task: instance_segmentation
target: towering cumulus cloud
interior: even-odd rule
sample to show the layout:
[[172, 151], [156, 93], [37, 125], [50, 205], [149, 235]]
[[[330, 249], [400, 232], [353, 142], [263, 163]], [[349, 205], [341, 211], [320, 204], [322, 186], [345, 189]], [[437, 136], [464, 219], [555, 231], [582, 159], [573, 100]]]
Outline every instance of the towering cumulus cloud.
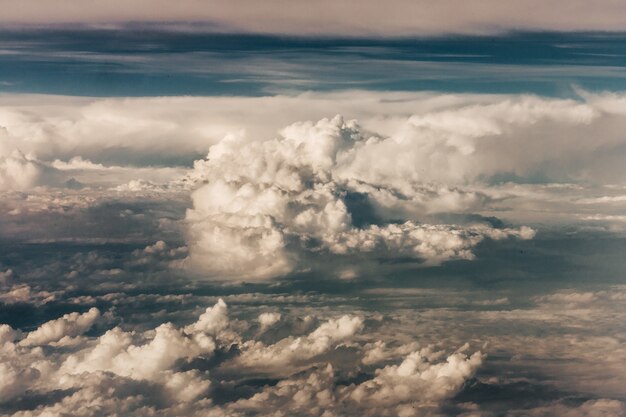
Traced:
[[[341, 255], [355, 253], [367, 253], [374, 257], [413, 257], [431, 265], [454, 259], [473, 259], [472, 249], [485, 238], [502, 239], [511, 236], [531, 238], [534, 232], [530, 229], [495, 229], [484, 223], [462, 226], [420, 223], [421, 216], [438, 212], [463, 210], [486, 197], [423, 179], [419, 173], [426, 164], [443, 164], [449, 161], [438, 160], [439, 146], [457, 149], [456, 153], [471, 154], [471, 144], [454, 143], [461, 136], [452, 131], [442, 137], [450, 143], [429, 142], [418, 134], [387, 138], [362, 130], [357, 123], [338, 116], [316, 122], [299, 122], [284, 128], [277, 139], [250, 142], [241, 136], [229, 136], [211, 148], [206, 159], [196, 162], [191, 178], [197, 183], [205, 183], [192, 194], [193, 208], [187, 212], [190, 238], [190, 255], [186, 262], [210, 276], [247, 279], [264, 279], [289, 273], [301, 267], [303, 258], [318, 253]], [[453, 151], [442, 155], [453, 162], [456, 157]]]

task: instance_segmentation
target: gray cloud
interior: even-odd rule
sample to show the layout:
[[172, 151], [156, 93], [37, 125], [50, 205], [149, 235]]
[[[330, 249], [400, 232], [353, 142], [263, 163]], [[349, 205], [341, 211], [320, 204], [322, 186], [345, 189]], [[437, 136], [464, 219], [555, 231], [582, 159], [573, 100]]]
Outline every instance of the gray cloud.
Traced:
[[247, 31], [267, 33], [285, 33], [299, 35], [368, 35], [373, 36], [434, 35], [445, 33], [484, 33], [505, 30], [625, 30], [626, 17], [623, 5], [619, 0], [603, 0], [592, 4], [582, 0], [559, 1], [546, 4], [537, 0], [461, 2], [450, 0], [436, 2], [395, 0], [388, 2], [384, 6], [372, 0], [358, 2], [324, 0], [315, 2], [276, 0], [261, 5], [251, 0], [234, 2], [222, 1], [202, 2], [186, 0], [175, 4], [162, 0], [156, 2], [147, 0], [115, 1], [94, 5], [75, 0], [62, 0], [51, 3], [41, 0], [24, 0], [18, 5], [6, 0], [0, 3], [4, 11], [2, 19], [4, 23], [29, 23], [42, 24], [59, 23], [106, 24], [131, 21], [148, 22], [172, 22], [169, 27], [183, 29], [188, 21], [205, 22], [210, 30]]

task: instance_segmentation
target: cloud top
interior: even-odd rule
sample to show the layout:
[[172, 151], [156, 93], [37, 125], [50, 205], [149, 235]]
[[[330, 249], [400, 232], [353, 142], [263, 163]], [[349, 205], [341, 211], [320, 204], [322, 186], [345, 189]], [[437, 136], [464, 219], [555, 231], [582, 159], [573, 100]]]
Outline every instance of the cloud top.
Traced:
[[[530, 228], [497, 230], [483, 224], [466, 228], [448, 225], [419, 224], [416, 212], [401, 214], [402, 206], [411, 206], [410, 201], [438, 199], [437, 191], [427, 196], [421, 188], [420, 161], [434, 156], [422, 136], [416, 135], [406, 139], [407, 146], [398, 145], [398, 138], [381, 138], [364, 133], [356, 122], [337, 117], [311, 122], [298, 122], [284, 128], [278, 138], [266, 141], [247, 142], [242, 136], [229, 136], [211, 148], [206, 160], [197, 161], [190, 178], [202, 185], [192, 194], [193, 208], [188, 213], [190, 253], [187, 264], [215, 278], [264, 279], [284, 275], [299, 268], [302, 260], [307, 254], [324, 253], [339, 255], [354, 253], [369, 253], [374, 257], [413, 257], [435, 265], [450, 259], [473, 259], [472, 249], [485, 238], [500, 239], [510, 236], [530, 238], [534, 235]], [[371, 206], [375, 213], [370, 225], [356, 225], [352, 218]], [[361, 155], [367, 155], [369, 169], [365, 170], [359, 160]], [[349, 207], [351, 198], [359, 198], [363, 207]], [[440, 140], [452, 140], [456, 137], [443, 131]], [[443, 211], [456, 209], [454, 202], [450, 205], [440, 204]], [[400, 160], [408, 154], [413, 158], [394, 164], [391, 159]], [[396, 212], [395, 219], [387, 218], [386, 212]], [[382, 145], [389, 144], [384, 151], [377, 150]], [[370, 177], [371, 172], [379, 173], [378, 177]]]

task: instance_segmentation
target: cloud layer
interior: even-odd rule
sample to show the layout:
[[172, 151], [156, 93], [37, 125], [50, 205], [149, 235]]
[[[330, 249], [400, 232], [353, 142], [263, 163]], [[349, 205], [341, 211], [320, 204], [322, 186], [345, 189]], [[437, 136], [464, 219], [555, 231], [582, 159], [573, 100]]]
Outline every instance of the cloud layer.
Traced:
[[[81, 336], [101, 317], [97, 308], [83, 314], [73, 313], [43, 324], [33, 331], [23, 334], [6, 325], [0, 326], [0, 369], [3, 377], [0, 383], [0, 406], [9, 406], [16, 399], [60, 394], [60, 402], [16, 412], [14, 416], [42, 416], [61, 413], [82, 416], [121, 414], [174, 416], [181, 415], [242, 416], [252, 413], [285, 413], [311, 416], [352, 415], [359, 409], [360, 415], [421, 415], [423, 410], [437, 410], [440, 404], [455, 395], [482, 364], [483, 354], [477, 352], [469, 356], [458, 351], [446, 357], [443, 352], [427, 348], [411, 352], [398, 363], [380, 367], [371, 378], [359, 383], [340, 383], [341, 375], [355, 370], [345, 369], [337, 355], [343, 349], [358, 362], [368, 347], [354, 338], [363, 327], [363, 318], [347, 315], [322, 323], [308, 334], [283, 338], [271, 344], [255, 340], [243, 340], [236, 328], [242, 324], [229, 320], [226, 303], [221, 300], [207, 309], [196, 321], [181, 328], [167, 322], [140, 334], [115, 327], [96, 337]], [[250, 374], [278, 378], [277, 383], [259, 386], [252, 395], [237, 399], [234, 387], [227, 382], [229, 376]], [[235, 396], [230, 402], [220, 398], [220, 384], [222, 391], [230, 389]], [[239, 352], [231, 359], [214, 361], [232, 350]]]
[[[172, 4], [166, 1], [150, 2], [146, 0], [118, 1], [89, 6], [78, 0], [61, 0], [51, 4], [42, 0], [24, 0], [17, 6], [7, 0], [0, 3], [4, 11], [2, 23], [83, 23], [98, 24], [128, 22], [173, 22], [172, 28], [185, 28], [184, 22], [206, 23], [209, 30], [237, 31], [302, 35], [390, 36], [429, 35], [456, 33], [480, 34], [505, 30], [549, 30], [574, 31], [578, 30], [617, 31], [626, 29], [623, 5], [617, 0], [602, 0], [593, 4], [581, 0], [559, 1], [546, 4], [534, 0], [463, 2], [448, 0], [438, 2], [395, 0], [388, 2], [384, 7], [378, 2], [370, 0], [358, 2], [322, 0], [314, 3], [274, 0], [262, 6], [251, 0], [244, 0], [235, 4], [225, 1], [206, 3], [187, 0]], [[541, 7], [541, 13], [536, 13], [537, 7]]]
[[[411, 260], [430, 267], [451, 260], [472, 260], [480, 242], [510, 237], [531, 238], [535, 227], [547, 221], [615, 230], [623, 230], [625, 223], [620, 214], [624, 191], [619, 184], [625, 180], [623, 95], [582, 93], [578, 101], [527, 96], [454, 95], [396, 93], [347, 92], [254, 98], [200, 98], [102, 99], [25, 96], [3, 96], [0, 166], [4, 235], [24, 239], [130, 239], [129, 229], [145, 244], [167, 239], [187, 240], [187, 261], [176, 260], [171, 266], [185, 266], [211, 279], [259, 280], [322, 269], [341, 277], [358, 278], [360, 264]], [[88, 228], [64, 227], [81, 219]], [[107, 226], [89, 219], [108, 215]], [[334, 108], [345, 116], [322, 117]], [[43, 221], [56, 227], [37, 227]]]

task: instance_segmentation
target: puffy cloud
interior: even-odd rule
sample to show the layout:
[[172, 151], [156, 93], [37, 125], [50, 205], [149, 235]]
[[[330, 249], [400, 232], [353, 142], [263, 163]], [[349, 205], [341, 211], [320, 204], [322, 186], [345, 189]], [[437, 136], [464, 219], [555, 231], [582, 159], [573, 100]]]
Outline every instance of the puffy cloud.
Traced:
[[[355, 159], [381, 142], [377, 137], [367, 138], [356, 123], [338, 116], [332, 119], [292, 124], [281, 131], [281, 138], [267, 141], [247, 142], [241, 137], [230, 136], [212, 147], [205, 161], [197, 161], [190, 179], [202, 184], [191, 196], [195, 207], [187, 212], [190, 240], [188, 264], [216, 278], [262, 279], [285, 274], [297, 268], [301, 250], [305, 248], [310, 251], [326, 250], [335, 254], [376, 251], [376, 255], [386, 252], [389, 257], [409, 255], [435, 264], [452, 259], [473, 259], [472, 249], [484, 238], [500, 239], [511, 235], [530, 239], [534, 233], [530, 228], [497, 230], [485, 225], [468, 228], [445, 225], [423, 225], [410, 221], [418, 214], [425, 214], [441, 203], [441, 198], [426, 210], [413, 209], [413, 213], [401, 213], [414, 199], [430, 199], [419, 188], [422, 178], [396, 171], [400, 164], [384, 160], [369, 161], [367, 174], [360, 167], [355, 168]], [[384, 206], [379, 217], [384, 218], [387, 212], [394, 211], [405, 223], [355, 227], [352, 216], [359, 216], [358, 208], [349, 209], [351, 195], [364, 196], [363, 204]], [[410, 168], [417, 174], [422, 151], [417, 151]], [[380, 178], [371, 177], [370, 173], [377, 170], [389, 170]], [[408, 155], [398, 149], [386, 154], [400, 156]], [[377, 202], [382, 194], [386, 200], [382, 205]], [[444, 204], [448, 210], [455, 204]]]
[[384, 341], [378, 341], [368, 346], [366, 346], [367, 350], [362, 360], [363, 364], [369, 365], [374, 364], [397, 357], [399, 355], [406, 355], [417, 350], [417, 343], [412, 343], [398, 346], [394, 348], [390, 348]]
[[[3, 105], [0, 116], [9, 133], [6, 158], [11, 158], [18, 142], [24, 159], [47, 171], [23, 187], [12, 181], [0, 199], [0, 228], [7, 252], [0, 260], [2, 318], [12, 325], [0, 325], [0, 411], [19, 415], [281, 415], [437, 415], [455, 408], [455, 395], [472, 383], [485, 355], [451, 351], [469, 339], [496, 353], [484, 374], [534, 383], [542, 377], [558, 388], [585, 398], [623, 397], [625, 358], [622, 303], [626, 298], [622, 286], [600, 290], [590, 281], [586, 290], [573, 289], [527, 299], [522, 278], [513, 291], [463, 292], [383, 287], [354, 296], [349, 289], [372, 285], [372, 281], [338, 283], [326, 293], [292, 293], [295, 288], [317, 288], [317, 283], [283, 282], [267, 286], [184, 282], [164, 265], [186, 263], [213, 277], [257, 279], [316, 268], [347, 280], [366, 274], [370, 262], [411, 258], [432, 265], [455, 259], [472, 259], [481, 241], [534, 237], [533, 228], [508, 226], [491, 215], [519, 224], [527, 217], [539, 224], [551, 214], [567, 221], [581, 217], [622, 221], [624, 125], [621, 96], [558, 100], [534, 97], [405, 95], [355, 93], [350, 100], [340, 94], [255, 98], [97, 99], [25, 98], [21, 106]], [[624, 405], [612, 399], [550, 403], [554, 395], [512, 415], [621, 415]], [[182, 179], [183, 169], [137, 168], [125, 164], [151, 164], [169, 150], [186, 162], [210, 152]], [[82, 189], [44, 189], [50, 168], [87, 186]], [[27, 240], [26, 220], [48, 233], [14, 249], [10, 237]], [[103, 320], [97, 310], [63, 315], [69, 305], [112, 307]], [[224, 300], [199, 312], [192, 303], [214, 302], [216, 292], [238, 308], [233, 319]], [[190, 257], [173, 225], [186, 216]], [[533, 245], [533, 255], [553, 256], [552, 240]], [[359, 123], [338, 117], [318, 120], [331, 109], [359, 119]], [[537, 173], [552, 183], [520, 185]], [[391, 318], [363, 312], [379, 305]], [[599, 187], [585, 183], [609, 180], [619, 184]], [[475, 271], [451, 267], [465, 277], [477, 275]], [[151, 149], [165, 135], [176, 139]], [[244, 116], [225, 116], [235, 108]], [[609, 152], [617, 159], [600, 163]], [[309, 117], [319, 121], [289, 123]], [[110, 134], [126, 124], [128, 131]]]
[[[24, 303], [30, 303], [38, 305], [42, 305], [57, 299], [58, 294], [44, 290], [42, 291], [34, 291], [28, 284], [22, 284], [18, 285], [14, 285], [4, 291], [0, 294], [0, 302], [7, 304]], [[7, 274], [10, 279], [12, 274]]]
[[109, 371], [121, 376], [125, 376], [137, 379], [157, 379], [163, 376], [163, 372], [170, 370], [176, 361], [182, 358], [189, 358], [204, 354], [211, 354], [215, 348], [215, 342], [204, 334], [198, 334], [193, 337], [188, 337], [170, 323], [161, 325], [155, 329], [153, 338], [144, 345], [132, 345], [132, 335], [115, 328], [101, 336], [94, 348], [82, 353], [78, 356], [70, 356], [63, 365], [62, 370], [69, 374], [79, 374], [83, 372]]
[[39, 372], [35, 369], [31, 368], [23, 369], [23, 370], [13, 366], [9, 363], [0, 363], [0, 374], [2, 378], [0, 382], [0, 403], [4, 401], [9, 400], [25, 392], [33, 382], [37, 380], [39, 376]]
[[43, 174], [43, 166], [31, 157], [26, 156], [19, 151], [15, 151], [8, 156], [0, 156], [0, 191], [9, 190], [21, 190], [30, 188], [38, 184]]
[[86, 159], [84, 159], [80, 156], [75, 156], [68, 161], [54, 160], [50, 165], [55, 168], [59, 170], [67, 171], [74, 170], [103, 170], [108, 168], [101, 164], [96, 164]]
[[[623, 191], [590, 185], [607, 182], [618, 183], [626, 178], [622, 163], [624, 119], [619, 94], [582, 94], [578, 101], [527, 96], [447, 95], [420, 93], [380, 93], [360, 91], [249, 98], [231, 97], [102, 99], [3, 95], [0, 122], [7, 155], [20, 148], [46, 172], [20, 193], [6, 193], [0, 205], [4, 234], [26, 236], [35, 221], [47, 221], [51, 229], [61, 221], [49, 217], [58, 214], [68, 221], [113, 202], [119, 206], [142, 199], [164, 209], [158, 219], [151, 219], [149, 211], [120, 212], [120, 227], [97, 232], [128, 231], [129, 222], [142, 223], [135, 231], [157, 228], [178, 234], [179, 209], [188, 205], [188, 194], [191, 189], [193, 208], [186, 215], [189, 258], [181, 263], [212, 279], [262, 280], [316, 268], [323, 253], [334, 259], [343, 256], [377, 259], [407, 257], [432, 265], [455, 259], [472, 259], [480, 241], [510, 237], [531, 238], [531, 229], [505, 228], [506, 224], [541, 224], [545, 219], [587, 224], [608, 230], [623, 230], [624, 222], [620, 213]], [[194, 169], [188, 172], [177, 164], [189, 163], [207, 151], [208, 159], [196, 161]], [[37, 185], [54, 184], [78, 189], [34, 190]], [[31, 232], [41, 239], [51, 239], [52, 230]], [[347, 115], [323, 120], [330, 110]], [[517, 184], [541, 180], [548, 184]], [[150, 235], [152, 241], [170, 238]], [[154, 167], [155, 163], [178, 166]]]
[[37, 329], [29, 333], [20, 343], [25, 346], [49, 344], [51, 342], [56, 342], [62, 339], [77, 336], [90, 329], [91, 327], [100, 316], [100, 311], [96, 308], [92, 308], [87, 312], [82, 314], [74, 313], [70, 313], [65, 315], [61, 318], [44, 323]]
[[[220, 300], [192, 323], [181, 327], [166, 323], [142, 332], [131, 332], [115, 327], [99, 336], [85, 336], [72, 345], [61, 345], [55, 342], [62, 335], [76, 335], [85, 330], [87, 315], [94, 316], [91, 311], [82, 315], [72, 313], [42, 325], [39, 329], [24, 336], [7, 325], [0, 326], [0, 405], [16, 411], [15, 416], [39, 416], [65, 414], [84, 416], [118, 414], [178, 416], [207, 415], [247, 415], [251, 412], [267, 415], [281, 413], [316, 416], [372, 415], [400, 415], [410, 408], [436, 410], [444, 400], [449, 400], [474, 373], [483, 355], [476, 353], [468, 357], [458, 351], [446, 357], [443, 351], [399, 349], [387, 359], [400, 362], [375, 371], [375, 376], [363, 382], [347, 384], [343, 382], [346, 373], [358, 372], [358, 364], [371, 345], [380, 345], [381, 341], [371, 341], [371, 335], [364, 336], [367, 342], [355, 340], [355, 334], [364, 327], [363, 317], [347, 315], [326, 320], [304, 337], [289, 336], [268, 346], [253, 339], [247, 340], [235, 330], [241, 326], [229, 318], [226, 304]], [[278, 378], [278, 383], [254, 388], [254, 382], [246, 383], [248, 375]], [[236, 383], [247, 386], [247, 392], [221, 398], [219, 392]], [[341, 347], [358, 360], [346, 362], [330, 354]], [[26, 406], [24, 401], [34, 395], [33, 399], [50, 397], [39, 405]]]
[[[470, 174], [485, 174], [481, 169], [516, 171], [549, 158], [563, 158], [624, 141], [619, 132], [625, 123], [619, 105], [606, 104], [621, 100], [623, 95], [586, 94], [580, 101], [517, 95], [438, 94], [428, 93], [348, 91], [260, 97], [179, 97], [157, 98], [84, 98], [51, 96], [5, 95], [1, 97], [0, 124], [6, 148], [3, 156], [19, 148], [26, 155], [34, 155], [54, 168], [66, 171], [110, 171], [127, 166], [174, 165], [190, 163], [226, 136], [244, 136], [252, 140], [269, 140], [280, 130], [298, 120], [316, 120], [336, 114], [358, 120], [363, 128], [378, 138], [367, 145], [369, 152], [359, 151], [354, 155], [354, 168], [367, 171], [369, 159], [380, 158], [370, 175], [382, 176], [385, 165], [414, 176], [433, 176], [460, 177], [463, 168], [471, 168]], [[306, 138], [306, 123], [287, 128], [284, 134], [297, 141], [293, 134]], [[318, 128], [307, 129], [320, 140]], [[584, 139], [591, 133], [596, 133], [595, 141]], [[379, 163], [384, 159], [393, 159], [390, 165]], [[605, 127], [599, 133], [598, 125]]]
[[264, 312], [266, 313], [261, 313], [258, 318], [258, 321], [261, 327], [261, 331], [265, 330], [279, 322], [281, 318], [281, 314], [280, 313], [272, 312]]
[[13, 271], [12, 269], [8, 269], [4, 271], [0, 271], [0, 285], [7, 285], [12, 279], [13, 275]]
[[376, 377], [359, 385], [350, 393], [350, 397], [363, 407], [397, 407], [402, 404], [438, 402], [455, 394], [467, 379], [471, 377], [482, 363], [483, 357], [479, 351], [469, 357], [459, 352], [447, 357], [444, 362], [432, 363], [419, 352], [412, 352], [398, 365], [390, 365], [377, 371]]
[[332, 236], [332, 240], [328, 242], [331, 252], [343, 254], [353, 251], [370, 252], [382, 246], [386, 250], [399, 255], [415, 256], [426, 260], [427, 264], [435, 265], [447, 260], [456, 259], [474, 259], [473, 248], [486, 237], [497, 240], [513, 236], [528, 239], [534, 237], [534, 231], [526, 226], [518, 229], [495, 229], [482, 225], [465, 228], [456, 226], [444, 225], [419, 225], [409, 222], [399, 225], [388, 225], [384, 227], [372, 226], [366, 229], [354, 230]]
[[344, 416], [349, 415], [372, 416], [406, 416], [429, 415], [437, 412], [440, 402], [453, 396], [476, 371], [482, 360], [481, 353], [475, 353], [470, 358], [460, 353], [455, 353], [442, 362], [431, 362], [415, 352], [406, 357], [399, 365], [391, 365], [376, 371], [376, 376], [362, 383], [344, 386], [337, 384], [334, 370], [330, 365], [324, 369], [308, 373], [301, 377], [281, 381], [274, 387], [268, 388], [248, 399], [244, 399], [225, 407], [228, 412], [249, 412], [265, 410], [283, 410], [306, 416]]
[[18, 333], [14, 330], [8, 325], [4, 324], [3, 324], [1, 325], [0, 326], [0, 344], [4, 345], [5, 343], [12, 342], [16, 338]]
[[55, 169], [46, 165], [41, 161], [32, 153], [24, 153], [18, 145], [22, 142], [14, 136], [3, 124], [0, 116], [0, 192], [10, 191], [15, 190], [20, 191], [27, 190], [40, 185], [52, 184], [56, 182], [55, 173]]
[[253, 341], [243, 345], [244, 351], [235, 361], [234, 366], [241, 368], [248, 368], [255, 371], [262, 370], [271, 373], [283, 374], [287, 372], [291, 372], [303, 366], [310, 365], [311, 360], [318, 356], [328, 352], [342, 342], [350, 340], [363, 326], [362, 319], [358, 317], [343, 316], [338, 319], [332, 319], [320, 326], [305, 337], [288, 337], [274, 344], [267, 346], [261, 342]]
[[626, 287], [622, 286], [613, 286], [610, 290], [598, 291], [592, 291], [582, 292], [574, 290], [564, 290], [551, 294], [534, 297], [534, 301], [542, 308], [547, 309], [554, 309], [558, 310], [567, 309], [577, 309], [593, 307], [610, 307], [611, 303], [621, 302], [626, 300]]
[[216, 335], [225, 329], [228, 324], [227, 305], [221, 298], [214, 306], [206, 309], [204, 313], [200, 315], [198, 321], [186, 327], [186, 331], [191, 332], [201, 332]]

